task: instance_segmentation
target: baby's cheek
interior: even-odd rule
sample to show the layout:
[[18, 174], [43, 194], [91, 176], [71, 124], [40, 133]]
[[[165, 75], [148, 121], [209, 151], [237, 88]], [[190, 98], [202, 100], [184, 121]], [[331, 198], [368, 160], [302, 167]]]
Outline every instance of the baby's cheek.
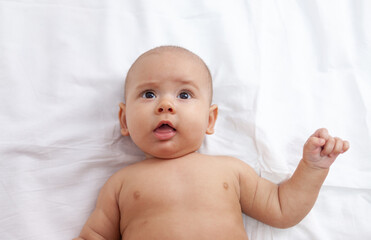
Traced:
[[146, 136], [150, 131], [145, 129], [147, 128], [144, 126], [147, 126], [144, 120], [140, 119], [136, 119], [135, 121], [128, 121], [128, 130], [131, 138], [137, 145], [141, 143]]
[[197, 121], [193, 121], [188, 127], [186, 131], [187, 137], [188, 139], [196, 145], [201, 145], [205, 136], [206, 130], [208, 125], [203, 122]]

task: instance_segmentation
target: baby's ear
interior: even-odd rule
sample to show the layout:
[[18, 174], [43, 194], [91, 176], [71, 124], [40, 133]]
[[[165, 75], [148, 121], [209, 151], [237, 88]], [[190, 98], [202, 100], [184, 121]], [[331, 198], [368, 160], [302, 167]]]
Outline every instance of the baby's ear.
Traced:
[[209, 112], [209, 118], [208, 127], [205, 133], [210, 135], [214, 133], [214, 127], [217, 119], [218, 113], [218, 106], [215, 104], [214, 104], [210, 107]]
[[128, 136], [130, 135], [127, 127], [126, 118], [126, 105], [124, 103], [120, 103], [119, 106], [120, 108], [119, 113], [119, 117], [121, 128], [121, 134], [124, 136]]

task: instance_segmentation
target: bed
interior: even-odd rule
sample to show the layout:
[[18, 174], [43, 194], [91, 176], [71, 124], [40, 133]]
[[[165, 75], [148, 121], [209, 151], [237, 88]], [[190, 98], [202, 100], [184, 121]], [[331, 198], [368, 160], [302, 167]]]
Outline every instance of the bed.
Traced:
[[123, 99], [123, 89], [126, 72], [138, 55], [151, 48], [163, 45], [175, 45], [187, 48], [202, 57], [209, 67], [213, 78], [215, 103], [220, 107], [215, 135], [207, 136], [200, 152], [208, 154], [234, 156], [251, 165], [258, 174], [276, 183], [285, 181], [295, 169], [301, 158], [303, 143], [317, 128], [325, 127], [334, 135], [349, 140], [351, 149], [336, 160], [322, 188], [315, 206], [303, 221], [290, 229], [275, 229], [244, 215], [244, 223], [250, 240], [323, 239], [371, 239], [371, 2], [366, 0], [291, 1], [253, 0], [218, 1], [212, 0], [183, 1], [119, 0], [0, 0], [0, 239], [9, 240], [71, 239], [77, 236], [94, 207], [98, 192], [108, 177], [121, 168], [143, 159], [143, 155], [128, 138], [121, 136], [118, 118], [119, 104]]

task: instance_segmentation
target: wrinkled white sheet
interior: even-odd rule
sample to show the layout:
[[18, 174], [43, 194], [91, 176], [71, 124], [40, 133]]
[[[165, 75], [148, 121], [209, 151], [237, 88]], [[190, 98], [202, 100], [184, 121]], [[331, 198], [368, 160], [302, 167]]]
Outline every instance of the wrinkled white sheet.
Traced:
[[118, 103], [122, 101], [124, 80], [128, 68], [139, 54], [156, 46], [169, 44], [183, 46], [200, 55], [210, 67], [214, 81], [214, 103], [219, 104], [220, 112], [215, 134], [207, 137], [200, 152], [235, 156], [250, 164], [261, 175], [275, 182], [283, 181], [293, 172], [301, 157], [302, 146], [310, 134], [320, 127], [327, 127], [332, 134], [350, 140], [350, 151], [337, 159], [320, 193], [318, 200], [310, 214], [297, 226], [283, 230], [272, 228], [245, 216], [247, 234], [251, 240], [322, 239], [371, 239], [371, 2], [366, 0], [294, 1], [290, 0], [234, 1], [199, 0], [195, 1], [107, 0], [0, 0], [0, 239], [22, 239], [33, 240], [48, 239], [61, 240], [70, 239], [78, 234], [94, 206], [99, 189], [109, 176], [119, 169], [142, 158], [141, 152], [126, 138], [120, 136], [118, 118]]

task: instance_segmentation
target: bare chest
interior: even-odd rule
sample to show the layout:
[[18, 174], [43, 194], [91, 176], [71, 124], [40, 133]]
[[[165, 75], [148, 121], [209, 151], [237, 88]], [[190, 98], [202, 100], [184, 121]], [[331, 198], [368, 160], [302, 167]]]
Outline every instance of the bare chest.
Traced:
[[149, 166], [129, 175], [122, 187], [119, 201], [120, 209], [128, 218], [142, 214], [152, 213], [157, 211], [161, 212], [166, 211], [213, 211], [236, 210], [240, 211], [239, 203], [238, 188], [238, 182], [236, 178], [232, 173], [218, 167], [206, 166], [197, 167], [177, 165], [169, 165], [159, 166]]
[[246, 234], [243, 228], [239, 198], [239, 185], [238, 176], [222, 162], [218, 163], [213, 159], [191, 159], [182, 161], [148, 162], [134, 166], [126, 172], [119, 196], [119, 205], [121, 218], [120, 225], [122, 235], [127, 239], [149, 239], [149, 236], [157, 236], [161, 239], [225, 239], [229, 236], [236, 235], [233, 239], [246, 239]]

